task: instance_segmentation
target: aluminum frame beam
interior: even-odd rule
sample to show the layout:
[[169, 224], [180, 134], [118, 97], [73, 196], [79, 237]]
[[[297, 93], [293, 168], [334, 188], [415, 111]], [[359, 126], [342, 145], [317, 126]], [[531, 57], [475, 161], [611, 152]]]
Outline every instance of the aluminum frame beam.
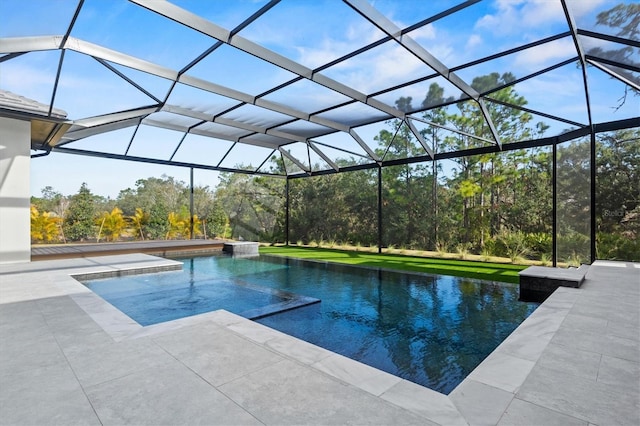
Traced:
[[493, 137], [498, 147], [501, 147], [501, 141], [498, 133], [487, 109], [479, 93], [420, 45], [408, 36], [402, 34], [402, 30], [386, 17], [379, 12], [364, 0], [342, 0], [382, 31], [393, 39], [407, 50], [472, 99], [477, 102]]

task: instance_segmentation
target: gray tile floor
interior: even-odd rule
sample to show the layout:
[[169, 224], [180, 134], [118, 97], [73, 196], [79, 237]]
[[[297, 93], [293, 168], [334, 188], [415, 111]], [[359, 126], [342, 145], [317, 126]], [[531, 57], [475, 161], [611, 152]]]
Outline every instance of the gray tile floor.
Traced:
[[581, 425], [640, 424], [640, 264], [601, 261], [592, 266], [581, 289], [559, 289], [448, 396], [419, 386], [224, 311], [219, 311], [147, 327], [139, 326], [71, 278], [70, 274], [171, 267], [172, 261], [140, 254], [0, 265], [0, 424], [14, 425], [57, 424], [167, 424], [302, 424]]

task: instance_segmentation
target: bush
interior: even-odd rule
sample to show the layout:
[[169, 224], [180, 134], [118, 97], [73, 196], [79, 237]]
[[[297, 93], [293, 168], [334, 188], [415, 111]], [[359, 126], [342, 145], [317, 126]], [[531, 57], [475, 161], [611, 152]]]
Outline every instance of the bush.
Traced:
[[527, 235], [520, 231], [503, 231], [498, 236], [498, 240], [504, 248], [504, 255], [510, 258], [513, 263], [518, 259], [523, 258], [531, 252], [527, 244]]
[[597, 259], [615, 260], [636, 262], [640, 261], [640, 242], [638, 238], [629, 238], [623, 235], [608, 233], [598, 233], [597, 236], [596, 243]]
[[527, 233], [525, 237], [526, 246], [530, 249], [530, 254], [536, 258], [541, 258], [542, 255], [550, 255], [552, 251], [552, 237], [550, 233]]
[[573, 265], [584, 263], [589, 261], [590, 255], [590, 243], [589, 236], [574, 231], [570, 231], [565, 234], [561, 234], [557, 236], [558, 254], [558, 261], [565, 261]]

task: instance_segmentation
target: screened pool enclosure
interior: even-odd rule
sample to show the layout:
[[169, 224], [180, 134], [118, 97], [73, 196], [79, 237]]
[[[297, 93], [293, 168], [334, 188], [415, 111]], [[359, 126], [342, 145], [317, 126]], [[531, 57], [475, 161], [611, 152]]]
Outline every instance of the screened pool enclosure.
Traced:
[[415, 0], [237, 1], [140, 0], [122, 1], [71, 0], [55, 2], [7, 0], [0, 7], [0, 117], [30, 119], [32, 124], [32, 159], [60, 153], [99, 157], [189, 168], [192, 176], [202, 170], [221, 172], [228, 187], [227, 211], [235, 237], [283, 242], [332, 240], [372, 246], [484, 252], [490, 248], [509, 256], [512, 235], [528, 238], [529, 251], [552, 262], [574, 260], [588, 263], [597, 258], [636, 258], [639, 225], [640, 101], [640, 7], [633, 1], [419, 1]]

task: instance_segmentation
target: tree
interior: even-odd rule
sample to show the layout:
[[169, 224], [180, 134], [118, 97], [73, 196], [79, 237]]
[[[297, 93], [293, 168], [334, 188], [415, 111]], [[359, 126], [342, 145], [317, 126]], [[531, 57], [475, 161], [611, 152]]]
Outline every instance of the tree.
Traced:
[[97, 218], [96, 223], [99, 227], [99, 230], [97, 240], [100, 240], [101, 235], [104, 234], [107, 241], [115, 241], [119, 240], [127, 226], [122, 210], [115, 206], [110, 212], [106, 211], [102, 212], [98, 219]]
[[145, 240], [143, 228], [146, 227], [149, 220], [149, 214], [145, 213], [142, 209], [138, 207], [135, 211], [133, 215], [129, 216], [129, 218], [134, 226], [137, 235], [139, 235], [141, 240]]
[[[207, 231], [211, 237], [217, 237], [226, 238], [226, 233], [229, 226], [229, 220], [220, 201], [216, 199], [212, 204], [206, 220], [202, 219], [203, 231], [205, 234], [205, 238], [207, 238]], [[208, 231], [204, 228], [208, 226]]]
[[153, 177], [137, 180], [135, 189], [129, 188], [121, 191], [116, 202], [126, 216], [134, 216], [137, 208], [139, 208], [148, 215], [144, 229], [146, 237], [153, 239], [164, 239], [169, 229], [167, 219], [169, 212], [180, 210], [182, 206], [188, 205], [188, 189], [184, 183], [176, 180], [172, 177], [163, 174], [160, 178]]
[[601, 259], [608, 259], [634, 261], [640, 261], [640, 184], [640, 129], [636, 128], [607, 133], [598, 134], [597, 152], [596, 192], [597, 242], [597, 257]]
[[[517, 204], [517, 200], [528, 195], [522, 192], [525, 186], [519, 184], [527, 154], [520, 151], [515, 151], [506, 155], [492, 154], [455, 159], [459, 166], [449, 183], [458, 189], [458, 197], [461, 201], [462, 223], [465, 230], [463, 242], [472, 242], [479, 249], [483, 248], [487, 239], [495, 236], [504, 225], [504, 216], [509, 208]], [[502, 87], [492, 93], [486, 104], [489, 115], [501, 139], [503, 144], [541, 136], [547, 128], [543, 123], [532, 123], [533, 117], [528, 113], [504, 105], [524, 106], [527, 102], [525, 98], [518, 94], [512, 84], [516, 79], [512, 73], [493, 73], [474, 78], [471, 85], [478, 92], [483, 93]], [[493, 138], [479, 105], [472, 101], [464, 101], [457, 104], [460, 113], [448, 115], [447, 119], [461, 134], [446, 137], [443, 144], [445, 149], [457, 150], [487, 145], [485, 140]], [[494, 103], [489, 100], [494, 99], [502, 103]], [[466, 135], [475, 135], [475, 138]]]
[[249, 240], [273, 241], [283, 239], [283, 234], [278, 225], [284, 205], [284, 196], [285, 180], [237, 173], [233, 174], [223, 172], [220, 176], [220, 183], [215, 194], [215, 198], [223, 207], [229, 219], [232, 238], [243, 238]]
[[[422, 103], [422, 108], [431, 108], [423, 113], [423, 118], [436, 125], [430, 125], [422, 131], [422, 135], [426, 140], [430, 140], [432, 152], [436, 154], [444, 140], [443, 135], [444, 131], [440, 126], [444, 126], [447, 121], [447, 116], [446, 109], [442, 107], [431, 107], [453, 101], [454, 97], [444, 98], [444, 88], [435, 83], [431, 83], [428, 91]], [[439, 167], [437, 161], [432, 161], [431, 213], [432, 231], [430, 246], [431, 249], [436, 249], [438, 244], [439, 237], [438, 232], [438, 177]]]
[[[640, 40], [640, 4], [636, 3], [621, 3], [610, 9], [599, 13], [596, 18], [596, 25], [600, 25], [610, 27], [615, 31], [615, 36], [627, 38], [636, 42]], [[637, 68], [640, 64], [637, 60], [637, 48], [629, 45], [618, 49], [605, 50], [601, 47], [593, 47], [587, 53], [597, 58], [602, 58], [630, 65]], [[622, 77], [635, 82], [636, 84], [640, 83], [640, 79], [637, 74], [619, 67], [615, 69]], [[640, 92], [628, 85], [625, 85], [625, 89], [616, 108], [620, 109], [625, 103], [630, 89], [636, 96], [640, 95]]]
[[91, 192], [84, 182], [80, 188], [77, 194], [73, 195], [70, 200], [63, 224], [64, 233], [68, 239], [76, 241], [84, 241], [95, 236], [95, 228], [94, 221], [96, 214], [96, 198]]
[[[383, 204], [385, 223], [383, 230], [385, 244], [400, 245], [409, 245], [415, 247], [423, 247], [427, 244], [428, 236], [427, 229], [428, 225], [426, 212], [424, 208], [429, 202], [423, 189], [430, 186], [427, 168], [423, 165], [405, 165], [386, 167], [382, 170], [383, 185]], [[392, 120], [388, 122], [393, 131], [383, 130], [373, 139], [379, 143], [375, 153], [385, 160], [413, 157], [426, 154], [425, 150], [418, 142], [411, 129], [401, 120]], [[407, 112], [413, 110], [411, 97], [401, 97], [396, 102], [397, 108]]]
[[[191, 221], [189, 212], [184, 205], [179, 212], [170, 212], [168, 216], [168, 221], [169, 227], [166, 235], [166, 239], [175, 239], [179, 237], [186, 239], [191, 239]], [[201, 233], [201, 222], [196, 214], [193, 217], [193, 234], [197, 235]]]

